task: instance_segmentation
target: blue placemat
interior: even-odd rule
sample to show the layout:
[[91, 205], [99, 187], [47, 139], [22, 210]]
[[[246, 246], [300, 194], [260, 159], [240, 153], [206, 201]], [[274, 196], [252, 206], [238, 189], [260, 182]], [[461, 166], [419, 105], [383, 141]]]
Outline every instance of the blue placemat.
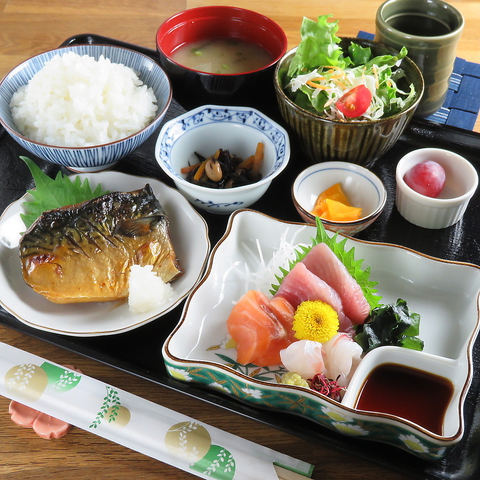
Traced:
[[[451, 76], [450, 81], [449, 88], [445, 102], [441, 108], [427, 119], [438, 123], [470, 130], [474, 128], [480, 108], [480, 65], [457, 58], [454, 65], [454, 71]], [[374, 40], [374, 34], [362, 31], [360, 31], [357, 37]]]

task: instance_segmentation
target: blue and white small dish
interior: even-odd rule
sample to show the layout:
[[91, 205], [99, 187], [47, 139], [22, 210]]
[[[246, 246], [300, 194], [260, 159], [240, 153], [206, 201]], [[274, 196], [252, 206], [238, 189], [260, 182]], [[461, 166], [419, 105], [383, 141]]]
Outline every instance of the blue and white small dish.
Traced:
[[[44, 160], [61, 165], [77, 172], [83, 173], [101, 171], [112, 167], [122, 158], [129, 154], [147, 140], [159, 126], [165, 115], [172, 99], [172, 88], [167, 75], [157, 63], [147, 56], [130, 49], [106, 45], [93, 45], [88, 44], [63, 47], [44, 52], [25, 61], [16, 67], [0, 81], [0, 122], [13, 139], [32, 154]], [[80, 55], [87, 55], [98, 60], [101, 55], [115, 63], [123, 64], [133, 69], [144, 84], [152, 88], [157, 100], [157, 110], [155, 118], [147, 126], [136, 133], [120, 140], [98, 146], [80, 147], [65, 147], [49, 145], [30, 140], [20, 133], [13, 119], [10, 104], [12, 96], [21, 86], [26, 85], [35, 74], [50, 60], [57, 55], [62, 55], [69, 52], [74, 52]]]
[[[222, 214], [229, 214], [236, 210], [250, 206], [262, 197], [272, 182], [287, 166], [290, 156], [290, 144], [288, 134], [282, 127], [259, 111], [248, 107], [238, 107], [206, 105], [190, 111], [166, 123], [161, 129], [155, 148], [155, 156], [161, 168], [174, 182], [179, 191], [195, 206], [211, 213]], [[252, 184], [226, 189], [215, 189], [193, 184], [186, 180], [186, 175], [181, 173], [181, 169], [199, 162], [195, 152], [205, 157], [212, 155], [221, 148], [243, 159], [255, 153], [258, 142], [264, 143], [264, 157], [261, 169], [262, 179]]]

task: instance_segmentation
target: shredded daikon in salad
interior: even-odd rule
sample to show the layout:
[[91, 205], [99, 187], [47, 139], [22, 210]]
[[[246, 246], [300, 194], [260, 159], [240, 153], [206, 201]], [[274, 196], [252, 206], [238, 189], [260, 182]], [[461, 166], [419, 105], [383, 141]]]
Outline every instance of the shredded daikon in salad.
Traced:
[[[415, 85], [409, 84], [407, 92], [398, 87], [398, 81], [406, 75], [400, 66], [402, 60], [408, 53], [404, 46], [397, 56], [385, 55], [373, 57], [370, 48], [351, 43], [345, 53], [339, 44], [341, 39], [336, 36], [338, 21], [328, 22], [329, 15], [319, 16], [317, 22], [304, 17], [301, 28], [301, 41], [291, 62], [285, 78], [285, 92], [300, 107], [321, 114], [329, 119], [342, 120], [369, 120], [382, 118], [395, 114], [408, 106], [415, 100]], [[358, 97], [348, 100], [348, 92], [362, 84], [371, 92], [371, 99], [359, 115], [345, 115], [341, 106], [345, 104], [355, 112], [355, 102], [359, 101]]]

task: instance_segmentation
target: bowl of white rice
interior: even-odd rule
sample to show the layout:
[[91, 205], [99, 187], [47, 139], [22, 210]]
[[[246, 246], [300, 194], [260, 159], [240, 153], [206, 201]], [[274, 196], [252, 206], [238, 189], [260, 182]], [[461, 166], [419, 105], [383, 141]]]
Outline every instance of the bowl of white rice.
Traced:
[[31, 58], [15, 68], [0, 81], [0, 122], [9, 134], [23, 147], [37, 157], [79, 172], [94, 172], [110, 168], [142, 144], [160, 125], [172, 100], [172, 88], [167, 75], [153, 59], [134, 50], [106, 45], [74, 45], [48, 51]]

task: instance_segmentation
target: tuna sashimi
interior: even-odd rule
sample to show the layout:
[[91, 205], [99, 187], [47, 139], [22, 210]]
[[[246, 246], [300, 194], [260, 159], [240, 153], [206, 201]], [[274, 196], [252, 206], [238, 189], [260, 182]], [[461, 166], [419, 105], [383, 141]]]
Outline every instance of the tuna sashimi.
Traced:
[[352, 323], [347, 317], [344, 312], [341, 299], [337, 292], [323, 280], [308, 269], [302, 262], [298, 262], [286, 276], [283, 280], [274, 298], [278, 296], [285, 298], [296, 309], [302, 302], [312, 300], [319, 300], [328, 304], [337, 312], [340, 325], [339, 330], [343, 332], [347, 332], [351, 331]]
[[[277, 318], [270, 307], [270, 299], [260, 291], [251, 290], [244, 295], [232, 309], [227, 321], [228, 331], [237, 345], [237, 362], [244, 365], [251, 363], [261, 367], [281, 364], [280, 351], [288, 346], [292, 341], [290, 335], [282, 324]], [[277, 312], [280, 307], [276, 306]]]
[[314, 274], [323, 280], [335, 290], [339, 295], [341, 299], [345, 315], [355, 324], [363, 324], [370, 312], [370, 306], [366, 299], [360, 286], [348, 271], [332, 250], [324, 243], [320, 243], [314, 246], [301, 262]]

